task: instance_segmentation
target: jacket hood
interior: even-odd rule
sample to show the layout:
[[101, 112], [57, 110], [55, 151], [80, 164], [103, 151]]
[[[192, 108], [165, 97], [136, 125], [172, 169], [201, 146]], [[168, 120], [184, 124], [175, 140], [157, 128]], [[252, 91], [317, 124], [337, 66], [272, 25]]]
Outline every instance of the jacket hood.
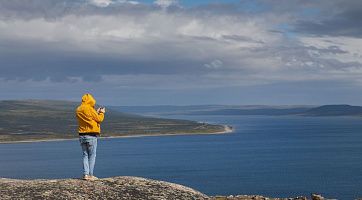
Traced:
[[91, 94], [84, 94], [82, 97], [82, 104], [86, 104], [92, 106], [93, 108], [96, 103], [96, 101]]

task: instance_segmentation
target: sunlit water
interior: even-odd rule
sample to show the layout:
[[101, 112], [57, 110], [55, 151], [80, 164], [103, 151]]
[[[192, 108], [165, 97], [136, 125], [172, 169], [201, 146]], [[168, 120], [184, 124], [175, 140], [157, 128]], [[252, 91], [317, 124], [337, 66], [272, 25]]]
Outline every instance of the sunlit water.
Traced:
[[[176, 118], [180, 118], [232, 125], [235, 129], [235, 133], [220, 135], [193, 135], [132, 138], [104, 139], [99, 140], [96, 167], [96, 175], [100, 177], [119, 176], [137, 176], [169, 181], [182, 184], [196, 189], [209, 195], [224, 194], [258, 194], [277, 197], [288, 197], [302, 195], [309, 195], [313, 192], [321, 193], [327, 197], [342, 199], [354, 199], [362, 196], [362, 118], [355, 117], [309, 117], [287, 116], [278, 117], [258, 116], [172, 116]], [[81, 176], [81, 151], [78, 141], [74, 141], [7, 144], [0, 144], [0, 177], [21, 178], [68, 178]]]

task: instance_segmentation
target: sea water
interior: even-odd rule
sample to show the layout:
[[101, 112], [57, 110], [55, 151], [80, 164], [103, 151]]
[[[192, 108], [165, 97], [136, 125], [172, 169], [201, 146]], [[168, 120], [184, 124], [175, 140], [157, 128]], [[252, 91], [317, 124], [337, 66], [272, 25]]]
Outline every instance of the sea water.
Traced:
[[[168, 181], [186, 185], [209, 195], [256, 194], [273, 197], [292, 197], [302, 195], [309, 196], [312, 192], [320, 193], [327, 197], [342, 199], [354, 199], [362, 196], [362, 117], [313, 117], [291, 116], [171, 116], [177, 118], [232, 125], [235, 129], [234, 133], [215, 135], [197, 135], [163, 136], [131, 138], [100, 139], [98, 143], [97, 157], [95, 173], [99, 177], [122, 176], [136, 176]], [[0, 144], [0, 177], [29, 179], [40, 178], [68, 178], [81, 177], [81, 149], [77, 140], [72, 141]]]

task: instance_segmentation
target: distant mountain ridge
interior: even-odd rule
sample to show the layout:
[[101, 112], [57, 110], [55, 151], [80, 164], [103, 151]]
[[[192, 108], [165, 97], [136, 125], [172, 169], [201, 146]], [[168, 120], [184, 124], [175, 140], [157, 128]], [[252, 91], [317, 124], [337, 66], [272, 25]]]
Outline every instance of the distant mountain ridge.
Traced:
[[340, 105], [323, 105], [325, 106], [321, 106], [307, 110], [306, 112], [302, 113], [303, 115], [316, 116], [362, 116], [362, 106], [341, 105]]
[[278, 106], [256, 105], [247, 105], [243, 106], [233, 105], [204, 105], [196, 106], [198, 105], [182, 106], [173, 106], [168, 105], [164, 106], [118, 106], [112, 107], [116, 110], [132, 113], [151, 115], [269, 115], [273, 116], [280, 115], [290, 115], [313, 116], [362, 116], [362, 106], [340, 105], [334, 105], [312, 106], [307, 105], [287, 106]]

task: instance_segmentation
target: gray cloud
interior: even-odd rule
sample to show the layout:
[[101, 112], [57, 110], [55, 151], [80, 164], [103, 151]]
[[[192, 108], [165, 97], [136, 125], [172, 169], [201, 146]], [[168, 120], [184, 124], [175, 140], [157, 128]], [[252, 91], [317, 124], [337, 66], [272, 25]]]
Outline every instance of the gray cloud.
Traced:
[[256, 40], [250, 37], [239, 35], [223, 35], [223, 37], [222, 35], [223, 39], [235, 41], [249, 42], [254, 43], [258, 43], [262, 44], [265, 42], [258, 40]]
[[319, 53], [323, 53], [340, 54], [344, 54], [349, 52], [344, 50], [343, 51], [340, 47], [333, 45], [331, 46], [326, 47], [328, 48], [319, 48], [312, 46], [310, 46], [306, 47], [306, 49], [318, 52]]
[[[331, 18], [320, 21], [308, 21], [300, 20], [296, 22], [295, 27], [295, 31], [298, 32], [320, 36], [344, 36], [362, 38], [362, 20], [358, 20], [362, 18], [362, 9], [354, 9], [352, 10], [348, 10], [336, 15], [331, 17]], [[361, 6], [360, 8], [362, 8], [362, 4]]]
[[[208, 69], [203, 65], [219, 58], [235, 59], [239, 55], [229, 55], [223, 49], [244, 43], [248, 45], [257, 41], [239, 35], [237, 41], [230, 43], [231, 39], [236, 40], [236, 35], [241, 29], [233, 26], [238, 23], [243, 24], [239, 17], [221, 16], [214, 14], [210, 17], [197, 14], [188, 10], [179, 10], [170, 12], [151, 8], [145, 14], [145, 20], [140, 20], [138, 15], [126, 13], [100, 15], [100, 13], [82, 16], [70, 14], [66, 14], [50, 21], [45, 16], [26, 20], [21, 17], [14, 17], [10, 20], [6, 18], [0, 28], [2, 35], [1, 43], [5, 47], [0, 49], [2, 58], [0, 62], [3, 72], [0, 76], [9, 79], [24, 79], [43, 80], [49, 76], [51, 80], [62, 81], [67, 81], [69, 77], [91, 77], [100, 75], [115, 74], [204, 74]], [[250, 28], [258, 30], [257, 26], [251, 24]], [[225, 24], [224, 20], [232, 20]], [[253, 30], [243, 30], [248, 33]], [[108, 8], [94, 8], [96, 9], [109, 9]], [[37, 1], [31, 4], [37, 5]], [[91, 80], [99, 80], [98, 77]], [[88, 8], [89, 4], [83, 5]], [[50, 1], [49, 5], [54, 2]]]
[[[2, 83], [11, 83], [15, 88], [24, 83], [34, 84], [41, 83], [57, 88], [61, 85], [73, 86], [78, 84], [85, 88], [106, 87], [118, 91], [125, 88], [164, 90], [184, 90], [255, 86], [280, 85], [284, 83], [317, 81], [334, 82], [350, 82], [350, 85], [360, 84], [358, 75], [362, 72], [362, 56], [358, 49], [361, 28], [359, 3], [354, 1], [282, 1], [276, 5], [274, 1], [268, 0], [247, 1], [231, 4], [223, 3], [202, 5], [188, 8], [178, 4], [164, 4], [160, 1], [154, 4], [145, 4], [128, 1], [117, 1], [53, 0], [0, 1], [0, 78]], [[343, 39], [337, 40], [340, 35], [352, 40]]]
[[3, 20], [6, 19], [20, 18], [24, 19], [39, 18], [55, 19], [55, 18], [66, 15], [70, 11], [71, 11], [74, 6], [80, 5], [80, 2], [74, 1], [75, 2], [69, 1], [45, 0], [28, 0], [24, 1], [20, 0], [14, 0], [12, 1], [0, 1], [0, 15]]
[[[120, 14], [137, 15], [141, 17], [148, 12], [156, 10], [161, 10], [161, 8], [156, 6], [140, 4], [134, 3], [137, 1], [115, 0], [108, 0], [113, 4], [102, 4], [102, 1], [109, 1], [107, 0], [13, 0], [11, 1], [0, 1], [0, 19], [5, 20], [21, 19], [25, 20], [29, 20], [37, 18], [42, 18], [51, 21], [60, 20], [58, 19], [68, 15], [83, 16], [90, 16], [99, 15], [110, 16]], [[108, 5], [106, 6], [100, 6], [102, 5]]]

